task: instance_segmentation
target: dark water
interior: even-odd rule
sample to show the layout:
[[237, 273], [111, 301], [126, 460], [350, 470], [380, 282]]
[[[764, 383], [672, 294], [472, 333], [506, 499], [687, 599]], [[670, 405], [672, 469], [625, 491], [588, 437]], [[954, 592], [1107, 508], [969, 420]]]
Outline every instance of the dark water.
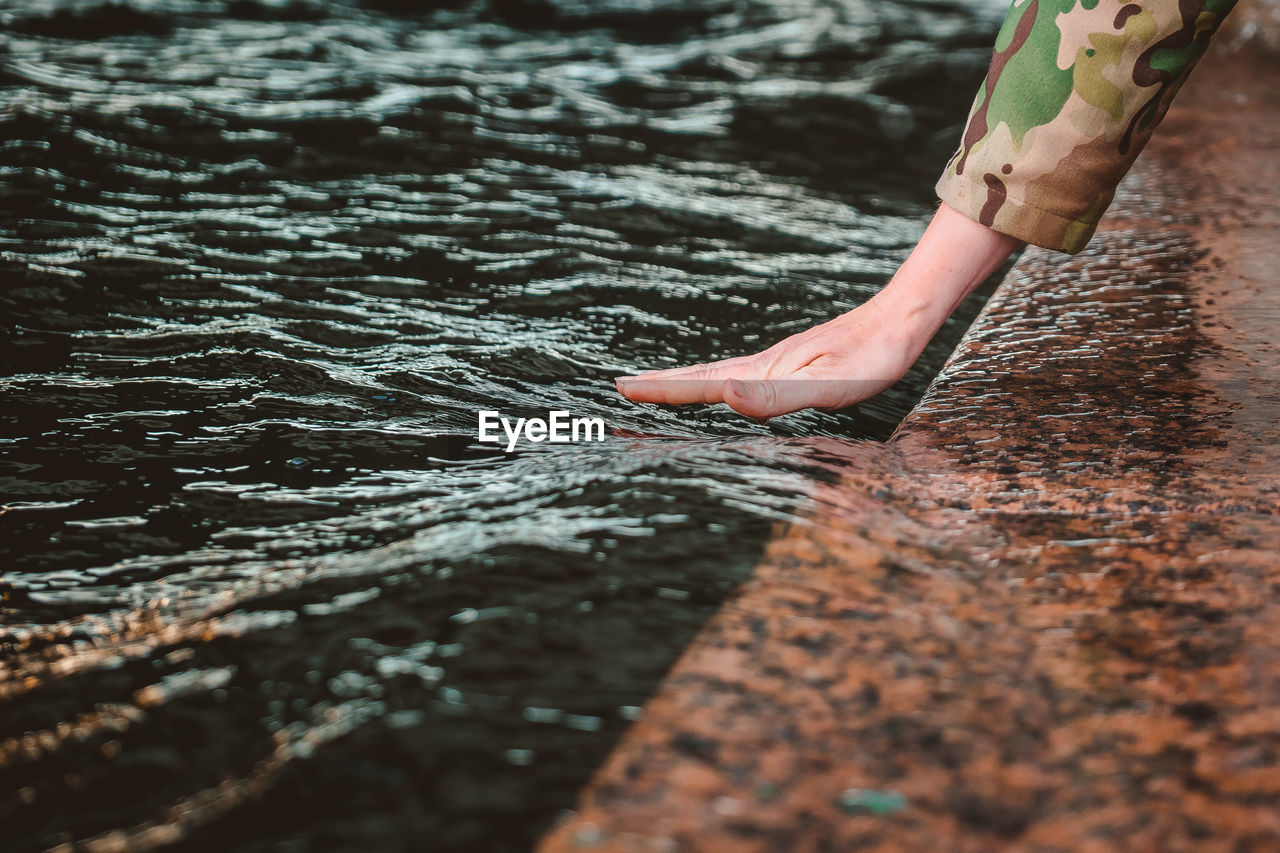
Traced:
[[[936, 174], [955, 143], [1002, 9], [961, 3], [702, 0], [281, 3], [181, 3], [0, 3], [0, 535], [0, 838], [16, 851], [93, 838], [131, 848], [523, 850], [574, 796], [702, 621], [749, 572], [770, 532], [833, 467], [804, 438], [883, 439], [916, 399], [977, 307], [969, 303], [898, 387], [851, 413], [792, 415], [762, 426], [723, 410], [633, 406], [614, 394], [613, 375], [749, 352], [860, 303], [889, 277], [925, 224]], [[540, 415], [555, 407], [605, 419], [612, 436], [602, 444], [532, 445], [508, 456], [474, 442], [478, 409]]]

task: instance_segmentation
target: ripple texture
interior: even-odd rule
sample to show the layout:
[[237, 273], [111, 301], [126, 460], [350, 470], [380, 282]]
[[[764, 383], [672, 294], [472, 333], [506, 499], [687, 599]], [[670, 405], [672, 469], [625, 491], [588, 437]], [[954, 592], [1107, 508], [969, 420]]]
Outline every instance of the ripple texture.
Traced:
[[[883, 438], [912, 406], [981, 301], [975, 296], [898, 387], [851, 413], [797, 413], [762, 427], [723, 410], [636, 407], [615, 395], [612, 376], [753, 351], [863, 301], [893, 273], [931, 213], [933, 176], [955, 142], [1002, 9], [940, 3], [492, 0], [488, 2], [192, 2], [0, 3], [0, 528], [0, 831], [16, 851], [82, 842], [86, 849], [428, 849], [525, 849], [583, 783], [702, 621], [751, 570], [766, 538], [835, 465], [803, 436], [854, 441]], [[511, 455], [474, 442], [479, 409], [524, 416], [560, 409], [605, 420], [611, 434], [598, 445], [526, 445]]]

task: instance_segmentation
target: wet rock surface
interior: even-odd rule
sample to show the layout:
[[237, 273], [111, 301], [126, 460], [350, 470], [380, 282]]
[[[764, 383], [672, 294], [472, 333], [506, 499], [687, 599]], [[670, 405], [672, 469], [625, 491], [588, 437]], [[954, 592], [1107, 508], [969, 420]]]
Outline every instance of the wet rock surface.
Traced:
[[1278, 390], [1280, 295], [1273, 282], [1280, 214], [1274, 146], [1280, 141], [1280, 109], [1269, 60], [1208, 58], [1121, 191], [1104, 230], [1087, 253], [1072, 259], [1029, 251], [997, 292], [929, 393], [885, 447], [831, 448], [849, 464], [842, 481], [816, 491], [809, 516], [772, 543], [754, 577], [702, 631], [582, 798], [579, 809], [544, 840], [542, 850], [1243, 850], [1280, 846], [1280, 713], [1280, 439]]

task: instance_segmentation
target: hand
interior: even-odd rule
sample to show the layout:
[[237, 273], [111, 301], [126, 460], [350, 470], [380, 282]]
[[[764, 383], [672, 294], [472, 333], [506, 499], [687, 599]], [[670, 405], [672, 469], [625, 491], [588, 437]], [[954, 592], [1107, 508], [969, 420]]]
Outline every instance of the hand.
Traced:
[[944, 204], [940, 207], [921, 240], [890, 283], [866, 304], [830, 321], [790, 337], [760, 353], [702, 365], [649, 372], [617, 379], [618, 390], [632, 401], [676, 404], [725, 402], [741, 414], [764, 419], [806, 408], [839, 409], [876, 395], [898, 381], [954, 308], [1019, 246], [1020, 242], [963, 216]]
[[838, 409], [855, 404], [885, 390], [906, 372], [932, 335], [934, 329], [911, 329], [874, 300], [837, 318], [790, 337], [760, 353], [702, 365], [643, 373], [635, 377], [622, 377], [616, 382], [620, 392], [633, 401], [676, 404], [724, 402], [743, 415], [764, 419], [806, 408]]

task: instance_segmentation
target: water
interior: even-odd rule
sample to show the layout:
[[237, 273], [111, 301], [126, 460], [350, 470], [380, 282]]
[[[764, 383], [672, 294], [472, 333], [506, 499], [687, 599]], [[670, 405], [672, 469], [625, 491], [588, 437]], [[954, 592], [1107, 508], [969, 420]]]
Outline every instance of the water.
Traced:
[[[201, 849], [525, 849], [585, 781], [700, 624], [751, 570], [764, 542], [841, 463], [809, 439], [881, 440], [911, 407], [979, 305], [967, 303], [900, 385], [852, 412], [794, 414], [761, 426], [723, 409], [638, 407], [615, 395], [612, 376], [754, 351], [867, 299], [906, 255], [935, 203], [931, 190], [984, 70], [1000, 8], [956, 3], [497, 0], [441, 3], [426, 13], [410, 2], [0, 4], [0, 207], [0, 567], [0, 830], [13, 850], [77, 841]], [[611, 435], [601, 444], [525, 446], [509, 455], [474, 441], [478, 410], [542, 416], [552, 407], [606, 420]]]

